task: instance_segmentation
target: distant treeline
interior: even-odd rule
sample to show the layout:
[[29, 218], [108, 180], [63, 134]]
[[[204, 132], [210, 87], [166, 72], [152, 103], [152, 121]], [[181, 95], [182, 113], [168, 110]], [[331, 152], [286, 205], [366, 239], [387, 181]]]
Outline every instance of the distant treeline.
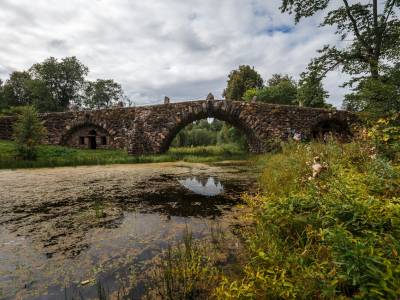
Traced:
[[215, 119], [211, 120], [203, 119], [188, 125], [178, 133], [172, 143], [172, 147], [186, 147], [197, 146], [214, 145], [233, 144], [237, 144], [240, 148], [245, 149], [247, 146], [245, 136], [237, 129], [222, 121]]
[[120, 84], [111, 79], [98, 79], [94, 81], [90, 81], [86, 79], [90, 69], [75, 57], [67, 57], [60, 60], [51, 57], [40, 63], [36, 63], [27, 70], [23, 71], [13, 71], [5, 82], [0, 81], [0, 109], [5, 110], [20, 106], [33, 105], [41, 112], [48, 111], [65, 111], [73, 106], [94, 109], [110, 107], [120, 101], [123, 101], [129, 105], [130, 101], [124, 94]]

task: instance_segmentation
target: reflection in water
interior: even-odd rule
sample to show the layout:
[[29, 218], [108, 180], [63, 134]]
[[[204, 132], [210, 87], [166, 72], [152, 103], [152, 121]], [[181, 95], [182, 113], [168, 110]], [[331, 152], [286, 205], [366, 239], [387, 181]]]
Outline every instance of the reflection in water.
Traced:
[[187, 178], [179, 181], [180, 184], [189, 190], [197, 194], [205, 196], [209, 196], [209, 197], [218, 195], [224, 192], [224, 188], [222, 184], [218, 180], [213, 177], [203, 178], [193, 177], [189, 177]]
[[[44, 300], [81, 298], [88, 299], [95, 299], [97, 294], [96, 280], [102, 281], [110, 292], [116, 292], [120, 288], [121, 278], [128, 281], [132, 273], [141, 274], [151, 266], [153, 258], [169, 245], [181, 240], [183, 233], [189, 229], [195, 239], [205, 239], [212, 235], [213, 227], [218, 227], [229, 235], [231, 225], [236, 224], [235, 206], [240, 200], [239, 194], [244, 190], [249, 190], [249, 179], [242, 174], [219, 173], [222, 183], [214, 176], [183, 177], [182, 172], [178, 178], [168, 174], [154, 175], [142, 181], [138, 180], [132, 184], [132, 179], [136, 174], [127, 177], [129, 169], [124, 169], [125, 173], [106, 177], [95, 177], [96, 182], [91, 184], [91, 190], [87, 193], [82, 187], [87, 184], [86, 180], [74, 179], [72, 188], [48, 193], [47, 181], [42, 183], [42, 193], [38, 189], [33, 196], [29, 189], [20, 191], [12, 186], [18, 204], [13, 206], [14, 202], [0, 196], [0, 299]], [[35, 178], [27, 186], [38, 186]], [[68, 181], [59, 175], [63, 184]], [[104, 176], [104, 170], [96, 175]], [[30, 173], [22, 173], [26, 177]], [[135, 292], [140, 293], [139, 287]]]

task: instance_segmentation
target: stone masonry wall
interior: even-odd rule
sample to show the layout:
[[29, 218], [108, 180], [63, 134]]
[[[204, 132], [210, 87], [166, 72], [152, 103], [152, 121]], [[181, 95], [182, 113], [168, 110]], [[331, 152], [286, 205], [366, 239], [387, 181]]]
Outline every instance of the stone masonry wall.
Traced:
[[[249, 103], [234, 101], [212, 100], [205, 100], [130, 108], [116, 108], [101, 110], [41, 114], [40, 117], [47, 129], [47, 136], [44, 142], [50, 144], [60, 144], [73, 145], [76, 141], [76, 135], [84, 128], [98, 128], [107, 135], [107, 148], [127, 149], [131, 155], [162, 153], [166, 151], [176, 134], [185, 126], [196, 120], [211, 117], [226, 121], [241, 130], [246, 136], [251, 152], [256, 153], [268, 151], [269, 141], [276, 139], [286, 139], [295, 132], [300, 132], [305, 137], [311, 137], [313, 131], [323, 122], [339, 123], [341, 127], [350, 130], [352, 125], [357, 121], [354, 114], [344, 111], [309, 108], [258, 103]], [[12, 139], [12, 125], [15, 121], [15, 117], [0, 117], [0, 139]]]

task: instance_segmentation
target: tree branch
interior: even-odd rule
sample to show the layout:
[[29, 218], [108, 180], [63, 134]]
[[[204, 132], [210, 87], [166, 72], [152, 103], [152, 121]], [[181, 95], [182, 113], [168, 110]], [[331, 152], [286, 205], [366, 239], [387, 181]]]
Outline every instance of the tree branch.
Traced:
[[363, 46], [367, 49], [370, 54], [373, 54], [373, 50], [365, 41], [362, 37], [358, 28], [357, 23], [352, 14], [351, 15], [351, 10], [347, 0], [343, 0], [346, 10], [347, 15], [349, 18], [352, 24], [354, 32], [357, 38]]
[[380, 26], [382, 27], [381, 30], [378, 31], [379, 33], [377, 41], [377, 54], [379, 57], [381, 50], [381, 46], [383, 38], [385, 32], [387, 27], [387, 23], [392, 12], [395, 4], [395, 0], [391, 0], [393, 1], [388, 0], [385, 7], [386, 16], [384, 15], [382, 15], [382, 22]]

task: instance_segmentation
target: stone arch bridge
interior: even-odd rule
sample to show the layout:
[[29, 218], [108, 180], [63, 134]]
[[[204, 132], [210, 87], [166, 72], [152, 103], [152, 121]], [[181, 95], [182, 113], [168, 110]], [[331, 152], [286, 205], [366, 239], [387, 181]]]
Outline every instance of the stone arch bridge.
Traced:
[[[250, 153], [261, 153], [269, 150], [270, 141], [278, 139], [286, 139], [296, 133], [301, 133], [304, 138], [311, 138], [329, 131], [333, 131], [339, 134], [347, 136], [351, 135], [352, 127], [356, 122], [355, 114], [345, 111], [320, 109], [259, 103], [249, 103], [237, 101], [211, 100], [203, 100], [148, 106], [125, 108], [116, 108], [88, 111], [74, 111], [39, 114], [48, 132], [44, 143], [85, 148], [127, 149], [130, 154], [134, 155], [163, 153], [167, 151], [173, 139], [179, 131], [191, 122], [205, 118], [216, 118], [232, 125], [240, 130], [246, 135]], [[11, 139], [13, 125], [16, 117], [1, 117], [0, 122], [0, 139]]]

